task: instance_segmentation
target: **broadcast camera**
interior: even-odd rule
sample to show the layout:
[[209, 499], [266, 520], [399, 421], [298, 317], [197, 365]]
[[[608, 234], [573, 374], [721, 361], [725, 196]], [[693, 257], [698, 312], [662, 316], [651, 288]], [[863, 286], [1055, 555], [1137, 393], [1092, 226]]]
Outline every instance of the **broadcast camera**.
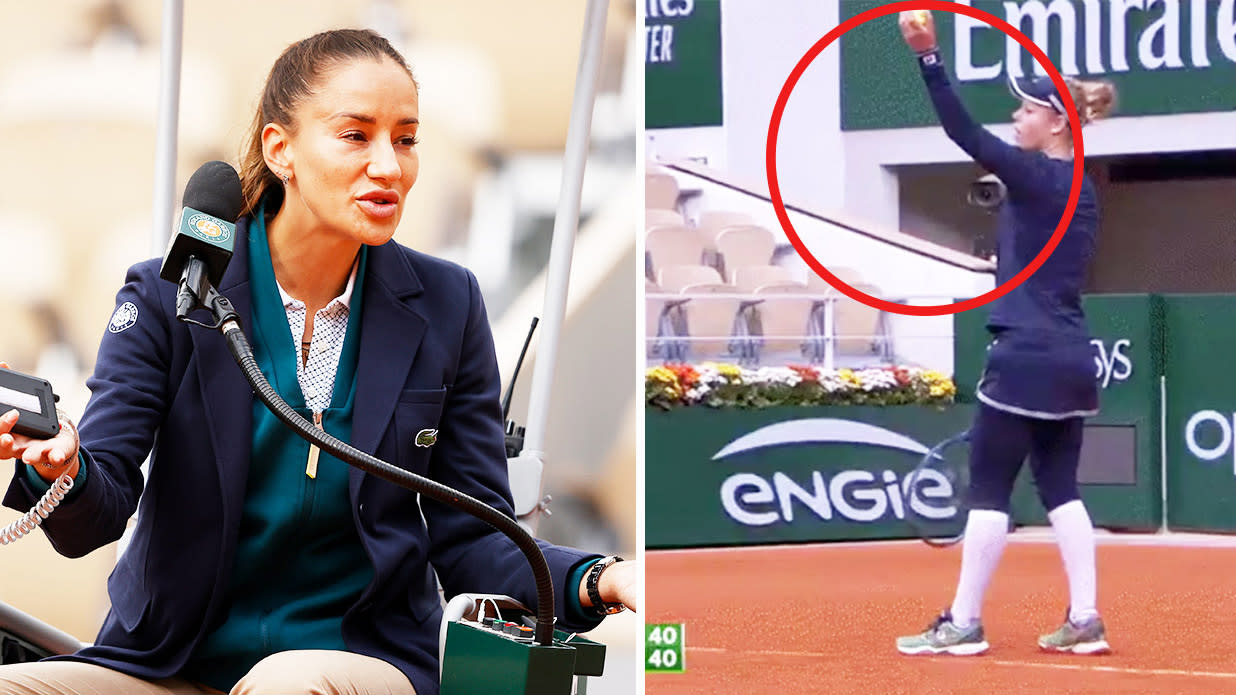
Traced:
[[995, 211], [1004, 203], [1007, 193], [1007, 188], [995, 174], [988, 174], [971, 183], [969, 188], [968, 201], [971, 205], [990, 211]]

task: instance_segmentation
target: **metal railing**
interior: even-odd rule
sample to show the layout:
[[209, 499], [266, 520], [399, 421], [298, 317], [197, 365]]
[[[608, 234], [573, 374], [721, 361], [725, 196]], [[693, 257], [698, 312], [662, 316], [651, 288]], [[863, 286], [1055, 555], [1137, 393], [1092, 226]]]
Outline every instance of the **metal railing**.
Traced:
[[[931, 334], [903, 333], [893, 334], [890, 313], [878, 309], [873, 332], [840, 334], [837, 324], [838, 304], [857, 301], [839, 293], [798, 292], [753, 293], [734, 292], [684, 293], [647, 292], [646, 305], [649, 300], [662, 302], [657, 318], [655, 332], [645, 336], [646, 356], [664, 362], [688, 362], [696, 345], [726, 343], [726, 348], [720, 355], [731, 357], [741, 366], [759, 366], [766, 356], [764, 347], [770, 339], [778, 342], [799, 341], [800, 356], [809, 362], [831, 369], [839, 363], [838, 345], [843, 341], [870, 340], [870, 351], [850, 356], [859, 361], [868, 359], [885, 365], [896, 360], [894, 338], [908, 340], [943, 339], [952, 337]], [[812, 304], [804, 319], [804, 329], [801, 335], [779, 334], [767, 337], [762, 328], [761, 307], [770, 300], [807, 300]], [[738, 303], [728, 335], [704, 335], [693, 333], [689, 324], [687, 308], [693, 301], [729, 300]], [[888, 301], [905, 304], [923, 301], [952, 300], [956, 298], [917, 294], [913, 296], [893, 297], [882, 295]]]

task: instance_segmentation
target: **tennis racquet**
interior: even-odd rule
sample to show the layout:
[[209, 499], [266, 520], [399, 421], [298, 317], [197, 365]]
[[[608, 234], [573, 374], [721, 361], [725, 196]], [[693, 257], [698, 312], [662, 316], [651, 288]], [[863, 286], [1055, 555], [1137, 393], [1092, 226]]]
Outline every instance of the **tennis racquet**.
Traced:
[[927, 452], [908, 478], [904, 495], [907, 502], [906, 519], [925, 543], [934, 547], [948, 547], [962, 540], [966, 519], [966, 495], [969, 482], [969, 431], [965, 431], [942, 441]]

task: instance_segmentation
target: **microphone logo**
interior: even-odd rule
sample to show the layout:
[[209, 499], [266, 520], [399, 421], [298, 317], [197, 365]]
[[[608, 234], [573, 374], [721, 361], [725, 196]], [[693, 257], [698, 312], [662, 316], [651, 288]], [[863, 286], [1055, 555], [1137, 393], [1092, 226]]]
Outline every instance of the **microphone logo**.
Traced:
[[220, 243], [228, 241], [231, 235], [231, 230], [226, 227], [219, 224], [213, 217], [203, 214], [195, 214], [190, 217], [188, 221], [188, 227], [199, 236], [208, 241]]

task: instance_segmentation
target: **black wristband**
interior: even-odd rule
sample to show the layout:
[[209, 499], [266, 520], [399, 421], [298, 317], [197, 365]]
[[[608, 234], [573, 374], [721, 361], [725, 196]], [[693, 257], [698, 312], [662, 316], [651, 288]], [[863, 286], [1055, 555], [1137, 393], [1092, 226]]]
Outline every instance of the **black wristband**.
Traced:
[[621, 612], [626, 609], [622, 603], [607, 603], [602, 600], [599, 591], [599, 580], [603, 571], [614, 563], [623, 561], [621, 557], [611, 556], [597, 561], [589, 570], [586, 578], [585, 585], [588, 597], [592, 604], [590, 608], [584, 610], [591, 610], [595, 615], [603, 617]]
[[942, 65], [943, 60], [938, 47], [918, 54], [919, 65], [924, 68], [933, 68]]

